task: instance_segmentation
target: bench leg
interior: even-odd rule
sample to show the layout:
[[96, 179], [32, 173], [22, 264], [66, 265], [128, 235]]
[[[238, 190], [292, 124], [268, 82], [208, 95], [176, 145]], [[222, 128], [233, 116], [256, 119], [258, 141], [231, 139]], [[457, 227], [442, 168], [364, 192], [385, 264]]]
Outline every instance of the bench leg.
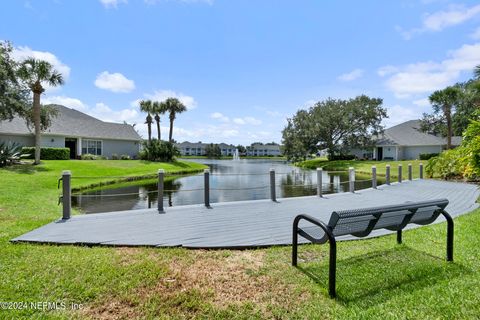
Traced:
[[298, 226], [300, 219], [296, 218], [294, 221], [292, 231], [292, 266], [297, 266], [298, 245]]
[[397, 230], [397, 242], [398, 244], [402, 244], [402, 230]]
[[331, 298], [335, 298], [336, 296], [336, 256], [337, 252], [336, 247], [336, 243], [335, 239], [329, 239], [330, 248], [329, 267], [329, 294]]
[[298, 235], [296, 226], [295, 225], [293, 229], [292, 244], [292, 266], [297, 266], [297, 259], [298, 241]]
[[443, 209], [442, 213], [446, 219], [447, 223], [447, 261], [453, 261], [453, 256], [454, 236], [454, 224], [453, 220], [449, 214], [445, 211]]

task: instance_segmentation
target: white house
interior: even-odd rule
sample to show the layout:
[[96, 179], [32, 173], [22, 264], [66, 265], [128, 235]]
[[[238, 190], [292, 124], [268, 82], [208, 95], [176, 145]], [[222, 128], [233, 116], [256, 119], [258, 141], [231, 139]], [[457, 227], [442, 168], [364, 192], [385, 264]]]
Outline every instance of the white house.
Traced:
[[281, 155], [280, 146], [277, 144], [263, 144], [255, 143], [245, 149], [247, 149], [247, 156], [279, 156]]
[[[410, 120], [385, 130], [383, 135], [376, 139], [375, 147], [371, 151], [356, 149], [350, 152], [360, 159], [395, 160], [408, 160], [419, 159], [420, 154], [435, 153], [439, 153], [446, 149], [446, 138], [427, 133], [421, 131], [420, 120]], [[458, 146], [461, 142], [461, 137], [456, 136], [452, 138], [452, 146]]]
[[[52, 119], [52, 125], [41, 135], [41, 147], [54, 147], [61, 148], [65, 147], [70, 149], [70, 158], [74, 159], [85, 153], [104, 156], [110, 158], [113, 154], [122, 155], [124, 154], [134, 158], [138, 155], [142, 139], [131, 125], [115, 123], [105, 122], [90, 116], [74, 109], [59, 105], [51, 105], [58, 111], [58, 115]], [[5, 142], [14, 142], [24, 146], [34, 146], [34, 134], [27, 126], [25, 120], [17, 117], [10, 121], [4, 121], [0, 122], [0, 141]]]
[[[186, 141], [181, 143], [177, 143], [176, 146], [179, 150], [182, 156], [189, 156], [193, 155], [198, 156], [202, 156], [206, 155], [206, 147], [210, 144], [200, 142], [194, 143]], [[234, 152], [235, 152], [236, 148], [235, 146], [230, 144], [221, 143], [217, 145], [220, 147], [222, 157], [223, 156], [233, 156]]]

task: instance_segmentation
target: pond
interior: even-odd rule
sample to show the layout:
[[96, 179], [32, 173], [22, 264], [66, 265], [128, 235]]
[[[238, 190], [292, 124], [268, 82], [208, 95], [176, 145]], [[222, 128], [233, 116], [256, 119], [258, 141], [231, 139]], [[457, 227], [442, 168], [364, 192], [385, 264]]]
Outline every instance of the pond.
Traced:
[[[276, 170], [276, 190], [277, 198], [315, 195], [317, 191], [316, 170], [304, 170], [293, 166], [285, 161], [264, 159], [217, 160], [205, 159], [190, 160], [208, 165], [211, 171], [210, 184], [210, 203], [246, 200], [268, 199], [270, 197], [269, 176], [270, 167]], [[92, 213], [150, 208], [156, 208], [158, 197], [156, 192], [158, 184], [151, 180], [117, 187], [113, 185], [100, 190], [82, 192], [80, 196], [72, 196], [72, 205], [76, 207], [85, 213]], [[204, 199], [203, 186], [204, 181], [202, 173], [197, 175], [184, 176], [165, 181], [164, 187], [165, 191], [163, 200], [165, 207], [203, 203]], [[327, 173], [322, 172], [323, 194], [342, 192], [348, 191], [348, 173], [344, 172]], [[360, 181], [372, 178], [368, 175], [356, 175], [355, 190], [363, 189], [371, 187], [371, 181]], [[383, 182], [379, 179], [378, 186]]]

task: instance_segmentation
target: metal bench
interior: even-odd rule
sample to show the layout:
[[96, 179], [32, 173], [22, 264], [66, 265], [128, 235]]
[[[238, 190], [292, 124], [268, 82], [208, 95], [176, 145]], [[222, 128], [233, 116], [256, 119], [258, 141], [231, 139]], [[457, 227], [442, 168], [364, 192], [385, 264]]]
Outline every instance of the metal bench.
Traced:
[[[322, 244], [328, 241], [330, 245], [329, 264], [329, 294], [333, 299], [336, 295], [335, 283], [336, 279], [336, 237], [346, 235], [352, 235], [356, 237], [367, 237], [373, 230], [380, 229], [385, 229], [393, 231], [397, 231], [397, 242], [402, 244], [402, 231], [407, 224], [427, 225], [433, 223], [441, 213], [447, 221], [447, 261], [453, 261], [453, 248], [454, 226], [452, 218], [444, 209], [449, 204], [447, 199], [434, 200], [419, 202], [408, 202], [403, 204], [341, 211], [332, 212], [328, 225], [308, 215], [302, 214], [295, 217], [293, 224], [292, 259], [292, 265], [297, 267], [298, 235], [314, 243]], [[304, 220], [310, 223], [305, 226], [299, 227], [300, 220]]]

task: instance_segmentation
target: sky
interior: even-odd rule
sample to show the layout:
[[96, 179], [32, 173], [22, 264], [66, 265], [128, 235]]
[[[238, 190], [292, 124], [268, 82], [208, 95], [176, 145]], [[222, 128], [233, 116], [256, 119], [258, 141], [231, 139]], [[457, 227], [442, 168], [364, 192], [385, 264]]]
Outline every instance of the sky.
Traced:
[[[66, 79], [65, 85], [57, 88], [48, 88], [42, 97], [42, 103], [58, 103], [106, 121], [134, 123], [141, 134], [146, 137], [145, 115], [139, 111], [138, 102], [142, 99], [163, 100], [168, 97], [178, 97], [189, 110], [176, 118], [173, 137], [178, 141], [224, 142], [247, 145], [253, 142], [281, 142], [281, 132], [288, 118], [298, 110], [326, 98], [347, 99], [362, 94], [382, 98], [390, 116], [383, 122], [387, 127], [421, 117], [422, 113], [432, 111], [427, 98], [433, 91], [472, 77], [473, 68], [480, 63], [480, 4], [476, 1], [420, 0], [378, 1], [238, 0], [19, 0], [2, 2], [0, 6], [0, 40], [9, 40], [15, 46], [14, 57], [19, 61], [30, 56], [49, 61]], [[165, 116], [161, 125], [164, 138], [168, 133], [168, 120]]]

